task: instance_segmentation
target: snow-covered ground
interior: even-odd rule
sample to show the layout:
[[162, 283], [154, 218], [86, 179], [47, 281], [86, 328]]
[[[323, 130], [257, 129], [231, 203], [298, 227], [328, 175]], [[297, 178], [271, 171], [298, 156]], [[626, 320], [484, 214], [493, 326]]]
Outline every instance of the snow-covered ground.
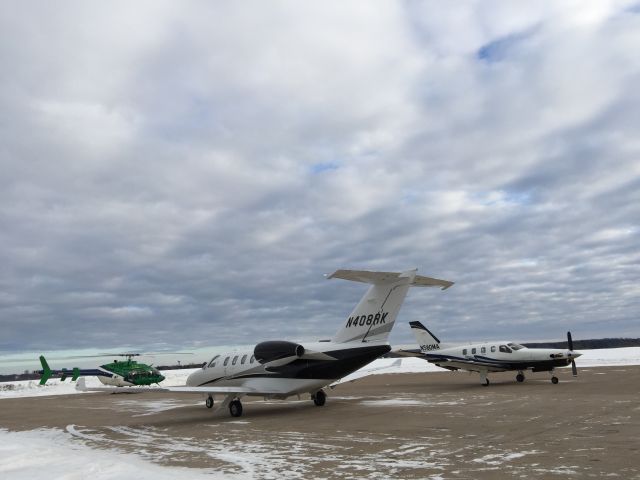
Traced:
[[[70, 381], [62, 382], [58, 379], [51, 379], [45, 386], [41, 386], [37, 380], [0, 383], [0, 400], [6, 398], [72, 394], [79, 393], [75, 389], [75, 383]], [[357, 372], [347, 377], [343, 381], [360, 378], [365, 375], [404, 373], [439, 372], [448, 372], [421, 359], [408, 357], [400, 359], [378, 359]], [[640, 365], [640, 347], [630, 347], [626, 348], [589, 350], [581, 350], [582, 355], [576, 362], [580, 368], [603, 366]], [[162, 371], [166, 378], [162, 385], [184, 385], [188, 375], [194, 371], [192, 368], [187, 370], [180, 370]], [[87, 377], [87, 386], [102, 386], [96, 377]]]
[[0, 478], [15, 480], [28, 480], [45, 478], [52, 479], [79, 480], [83, 479], [104, 480], [132, 478], [133, 471], [137, 480], [158, 480], [182, 478], [211, 480], [241, 478], [237, 476], [218, 474], [209, 470], [161, 466], [142, 459], [137, 455], [92, 448], [78, 441], [66, 431], [57, 429], [42, 429], [20, 432], [9, 432], [0, 427]]

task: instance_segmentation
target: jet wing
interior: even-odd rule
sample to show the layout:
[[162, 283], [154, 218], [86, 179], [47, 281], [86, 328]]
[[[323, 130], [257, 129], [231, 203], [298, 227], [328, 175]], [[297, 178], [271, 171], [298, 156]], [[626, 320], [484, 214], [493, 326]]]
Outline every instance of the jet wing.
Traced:
[[240, 387], [204, 386], [199, 387], [181, 386], [153, 387], [87, 387], [84, 378], [80, 378], [76, 385], [76, 390], [84, 392], [143, 393], [175, 393], [198, 394], [252, 394], [261, 395], [278, 394], [283, 393], [279, 390], [258, 390], [247, 387]]
[[330, 388], [333, 388], [339, 384], [353, 382], [362, 378], [372, 375], [383, 373], [382, 370], [386, 370], [397, 367], [401, 366], [402, 359], [398, 359], [389, 365], [369, 368], [363, 368], [352, 373], [336, 381], [329, 385]]

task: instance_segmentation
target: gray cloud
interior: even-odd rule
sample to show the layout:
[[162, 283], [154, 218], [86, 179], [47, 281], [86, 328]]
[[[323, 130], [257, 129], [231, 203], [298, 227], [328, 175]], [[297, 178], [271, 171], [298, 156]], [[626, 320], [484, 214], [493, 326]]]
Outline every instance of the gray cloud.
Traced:
[[256, 338], [329, 338], [363, 293], [363, 286], [322, 279], [336, 268], [401, 269], [418, 266], [421, 273], [457, 281], [449, 291], [410, 291], [392, 341], [410, 343], [406, 321], [419, 318], [445, 338], [562, 338], [568, 328], [576, 337], [638, 335], [640, 181], [638, 132], [640, 16], [631, 2], [470, 3], [453, 7], [443, 2], [384, 2], [376, 5], [279, 2], [250, 5], [154, 2], [137, 7], [68, 2], [54, 6], [9, 3], [0, 15], [0, 303], [0, 351], [130, 347], [144, 349], [247, 343]]

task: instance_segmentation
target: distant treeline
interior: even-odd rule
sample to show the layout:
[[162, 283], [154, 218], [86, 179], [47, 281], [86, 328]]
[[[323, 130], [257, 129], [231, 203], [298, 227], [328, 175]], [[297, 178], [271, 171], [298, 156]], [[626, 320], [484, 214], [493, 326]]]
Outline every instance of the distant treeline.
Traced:
[[[624, 347], [636, 347], [640, 346], [640, 338], [606, 338], [604, 339], [576, 340], [573, 341], [573, 346], [575, 350], [587, 349], [623, 348]], [[567, 341], [562, 341], [560, 342], [523, 343], [524, 346], [532, 348], [567, 348]]]

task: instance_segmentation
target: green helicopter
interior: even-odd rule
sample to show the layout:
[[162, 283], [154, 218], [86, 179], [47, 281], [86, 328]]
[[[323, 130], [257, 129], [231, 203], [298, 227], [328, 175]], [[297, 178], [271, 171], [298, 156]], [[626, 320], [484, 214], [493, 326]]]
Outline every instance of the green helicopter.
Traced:
[[[93, 369], [83, 369], [75, 367], [70, 369], [65, 368], [58, 370], [51, 369], [48, 364], [44, 356], [39, 357], [42, 366], [42, 370], [38, 372], [42, 375], [40, 381], [40, 385], [44, 385], [52, 377], [58, 377], [63, 381], [70, 377], [72, 381], [76, 381], [80, 376], [96, 376], [102, 384], [121, 387], [128, 386], [144, 386], [161, 383], [165, 378], [158, 369], [150, 365], [138, 362], [132, 359], [133, 357], [144, 355], [139, 353], [109, 353], [92, 356], [73, 357], [76, 358], [84, 358], [110, 356], [116, 356], [127, 357], [124, 361], [115, 360], [111, 363], [105, 364]], [[171, 353], [172, 354], [191, 354], [183, 352]], [[144, 354], [149, 355], [169, 354], [170, 353]]]

